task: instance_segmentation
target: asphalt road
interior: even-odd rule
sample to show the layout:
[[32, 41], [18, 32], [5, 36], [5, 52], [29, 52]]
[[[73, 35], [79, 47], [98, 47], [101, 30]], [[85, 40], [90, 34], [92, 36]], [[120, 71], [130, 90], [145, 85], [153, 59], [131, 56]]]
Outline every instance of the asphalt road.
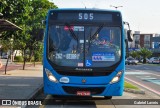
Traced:
[[[137, 94], [136, 94], [124, 92], [124, 95], [119, 97], [120, 96], [114, 96], [113, 99], [109, 100], [103, 99], [103, 97], [97, 97], [89, 98], [85, 97], [81, 98], [72, 97], [68, 97], [67, 100], [64, 100], [64, 98], [56, 98], [51, 95], [48, 95], [44, 97], [44, 95], [38, 98], [39, 99], [43, 99], [45, 98], [44, 102], [43, 100], [43, 105], [42, 105], [37, 108], [149, 108], [153, 107], [155, 108], [159, 108], [159, 105], [138, 105], [134, 104], [137, 99], [142, 99], [142, 101], [147, 101], [145, 100], [150, 99], [150, 101], [156, 101], [160, 102], [159, 99], [159, 97], [152, 97], [153, 95], [151, 97], [146, 94], [147, 95]], [[151, 100], [151, 99], [155, 99], [156, 100]], [[29, 108], [31, 107], [26, 107]]]
[[138, 85], [144, 89], [147, 90], [151, 91], [160, 96], [160, 66], [155, 64], [154, 65], [152, 64], [144, 64], [146, 65], [141, 64], [139, 65], [126, 65], [126, 67], [125, 80], [133, 83]]

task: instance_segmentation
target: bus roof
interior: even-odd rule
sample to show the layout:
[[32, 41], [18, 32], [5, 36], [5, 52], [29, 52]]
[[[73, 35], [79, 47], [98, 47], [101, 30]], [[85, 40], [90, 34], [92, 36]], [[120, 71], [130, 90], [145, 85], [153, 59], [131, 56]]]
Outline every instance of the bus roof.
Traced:
[[[120, 11], [114, 10], [101, 9], [93, 8], [85, 8], [87, 9], [83, 8], [61, 8], [57, 9], [50, 9], [48, 12], [47, 19], [51, 21], [51, 20], [53, 21], [54, 19], [54, 22], [57, 21], [62, 23], [66, 21], [71, 22], [78, 23], [82, 22], [89, 23], [94, 23], [92, 22], [98, 23], [96, 22], [100, 23], [104, 23], [104, 22], [120, 26], [121, 24], [122, 26], [122, 15]], [[79, 20], [79, 18], [80, 14], [83, 14], [87, 15], [87, 16], [88, 20], [87, 20], [83, 18], [81, 19], [83, 20]], [[88, 17], [89, 14], [94, 14], [94, 20], [89, 20], [90, 17]], [[81, 15], [82, 16], [84, 17], [84, 15]]]
[[52, 11], [56, 10], [59, 11], [57, 10], [61, 11], [65, 10], [63, 11], [68, 10], [74, 11], [75, 10], [76, 11], [77, 10], [81, 11], [80, 10], [84, 11], [88, 10], [86, 11], [104, 11], [105, 12], [106, 11], [111, 12], [115, 12], [122, 13], [120, 11], [116, 10], [103, 9], [95, 8], [60, 8], [56, 9], [50, 9], [49, 12]]

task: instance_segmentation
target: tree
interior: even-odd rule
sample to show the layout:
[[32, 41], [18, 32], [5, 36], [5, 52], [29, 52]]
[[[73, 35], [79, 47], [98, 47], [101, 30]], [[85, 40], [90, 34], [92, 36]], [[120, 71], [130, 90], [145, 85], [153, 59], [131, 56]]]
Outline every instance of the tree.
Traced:
[[[55, 8], [57, 8], [57, 6], [56, 6], [52, 3], [51, 3], [47, 0], [34, 0], [32, 1], [31, 2], [31, 12], [29, 14], [30, 17], [31, 15], [30, 19], [27, 24], [30, 28], [31, 29], [27, 32], [29, 33], [31, 37], [30, 38], [30, 42], [29, 40], [27, 44], [27, 48], [28, 48], [30, 52], [29, 56], [29, 60], [30, 62], [33, 55], [34, 54], [35, 54], [34, 56], [35, 60], [34, 58], [35, 61], [37, 59], [35, 55], [40, 55], [42, 56], [42, 48], [41, 49], [42, 45], [41, 43], [40, 45], [37, 39], [37, 35], [38, 36], [41, 29], [44, 29], [44, 25], [42, 25], [42, 20], [46, 20], [45, 19], [48, 9]], [[34, 51], [36, 50], [35, 49], [37, 50], [39, 50], [38, 51]], [[39, 51], [40, 49], [41, 50], [41, 51]], [[40, 54], [37, 53], [39, 52]], [[38, 49], [36, 48], [40, 48]], [[26, 60], [25, 58], [24, 60]]]
[[140, 54], [136, 51], [132, 51], [132, 53], [131, 51], [129, 55], [133, 57], [134, 58], [138, 57], [139, 55]]
[[[23, 69], [25, 68], [25, 63], [27, 59], [27, 53], [28, 51], [33, 52], [34, 46], [38, 46], [36, 44], [38, 43], [36, 39], [37, 34], [39, 29], [43, 29], [44, 27], [45, 26], [41, 25], [41, 21], [44, 20], [47, 13], [48, 9], [52, 8], [56, 8], [58, 7], [53, 4], [55, 3], [52, 3], [47, 0], [1, 0], [0, 3], [0, 12], [2, 13], [4, 18], [7, 19], [12, 22], [19, 26], [24, 30], [20, 31], [4, 32], [2, 34], [3, 40], [10, 39], [12, 38], [14, 41], [14, 47], [18, 50], [22, 50], [23, 52], [23, 57], [24, 62]], [[31, 52], [30, 54], [32, 54]]]
[[31, 61], [31, 58], [34, 53], [35, 54], [36, 54], [34, 50], [35, 48], [35, 46], [41, 45], [39, 44], [38, 44], [37, 40], [37, 36], [38, 36], [41, 29], [44, 29], [44, 25], [42, 25], [42, 20], [45, 20], [45, 17], [47, 13], [48, 9], [54, 8], [58, 8], [52, 3], [51, 3], [47, 0], [35, 0], [31, 2], [32, 10], [32, 12], [30, 14], [31, 18], [28, 24], [28, 26], [32, 27], [31, 28], [30, 32], [29, 30], [31, 37], [28, 46], [28, 47], [30, 51], [30, 57], [29, 57]]
[[139, 52], [139, 53], [143, 58], [143, 63], [146, 63], [146, 58], [150, 57], [152, 54], [152, 52], [146, 48], [141, 48]]

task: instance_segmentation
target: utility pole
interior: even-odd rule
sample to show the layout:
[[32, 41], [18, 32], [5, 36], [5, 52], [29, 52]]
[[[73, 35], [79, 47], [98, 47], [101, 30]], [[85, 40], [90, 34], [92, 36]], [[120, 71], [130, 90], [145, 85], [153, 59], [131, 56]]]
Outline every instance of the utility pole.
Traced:
[[124, 7], [122, 6], [116, 6], [110, 5], [110, 7], [114, 7], [116, 10], [120, 7]]

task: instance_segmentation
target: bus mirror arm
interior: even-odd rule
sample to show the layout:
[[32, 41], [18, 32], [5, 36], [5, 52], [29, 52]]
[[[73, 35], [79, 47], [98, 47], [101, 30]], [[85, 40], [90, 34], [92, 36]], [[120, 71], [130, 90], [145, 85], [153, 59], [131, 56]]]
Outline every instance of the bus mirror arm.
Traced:
[[128, 41], [131, 42], [133, 41], [133, 35], [132, 30], [128, 30], [127, 33]]
[[46, 25], [46, 20], [42, 20], [42, 25]]
[[128, 39], [125, 39], [126, 49], [126, 57], [125, 58], [129, 57], [129, 53], [128, 46]]
[[127, 37], [129, 42], [132, 42], [133, 40], [133, 34], [131, 29], [130, 31], [130, 26], [128, 22], [124, 22], [124, 24], [128, 26], [129, 30], [127, 30]]

